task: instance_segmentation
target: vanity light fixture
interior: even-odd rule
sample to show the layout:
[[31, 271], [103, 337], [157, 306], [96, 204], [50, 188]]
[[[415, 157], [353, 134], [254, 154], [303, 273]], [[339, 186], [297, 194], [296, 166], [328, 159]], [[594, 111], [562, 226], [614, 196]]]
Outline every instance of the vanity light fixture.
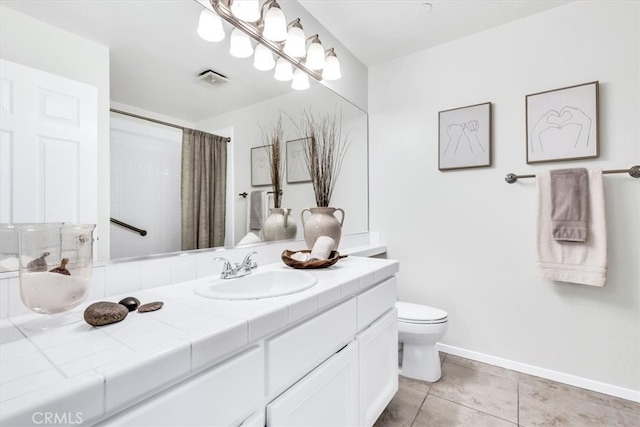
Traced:
[[291, 81], [293, 78], [293, 70], [292, 65], [283, 58], [279, 58], [276, 63], [275, 69], [274, 78], [279, 81]]
[[296, 90], [304, 90], [310, 87], [308, 76], [304, 71], [300, 69], [296, 69], [293, 74], [292, 84], [292, 88]]
[[250, 57], [253, 53], [253, 48], [251, 43], [251, 39], [244, 33], [236, 28], [232, 30], [230, 37], [230, 48], [229, 53], [233, 56], [237, 58], [246, 58]]
[[264, 19], [263, 36], [272, 41], [277, 42], [285, 41], [287, 37], [287, 25], [285, 16], [278, 3], [274, 0], [272, 1], [267, 1], [262, 8], [266, 8], [266, 13], [264, 13]]
[[272, 52], [267, 48], [263, 45], [257, 44], [255, 49], [254, 58], [254, 67], [261, 71], [267, 71], [273, 69], [275, 66], [275, 61]]
[[231, 5], [230, 10], [234, 16], [245, 21], [250, 22], [255, 22], [259, 20], [261, 15], [260, 10], [259, 0], [235, 0]]
[[224, 39], [225, 35], [221, 18], [211, 11], [205, 8], [200, 14], [197, 32], [202, 39], [211, 42], [218, 42]]
[[[341, 77], [340, 66], [335, 50], [331, 48], [325, 51], [317, 34], [306, 39], [300, 19], [296, 18], [287, 25], [285, 15], [276, 0], [266, 0], [260, 8], [259, 1], [239, 0], [196, 0], [220, 20], [220, 18], [232, 25], [233, 29], [230, 36], [230, 54], [235, 57], [247, 58], [254, 54], [254, 67], [260, 70], [269, 70], [275, 68], [274, 78], [280, 81], [292, 81], [292, 88], [300, 91], [309, 87], [309, 75], [316, 80], [335, 80]], [[219, 34], [215, 37], [207, 36], [209, 27], [217, 26], [217, 22], [202, 12], [198, 32], [206, 40], [221, 39]], [[256, 43], [255, 55], [251, 40], [252, 38]], [[274, 61], [274, 53], [278, 60]]]

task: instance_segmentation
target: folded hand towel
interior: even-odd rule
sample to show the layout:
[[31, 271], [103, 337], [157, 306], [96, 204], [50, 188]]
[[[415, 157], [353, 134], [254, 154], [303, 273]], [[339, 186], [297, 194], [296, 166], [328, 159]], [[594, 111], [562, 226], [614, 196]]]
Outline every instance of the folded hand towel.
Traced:
[[575, 169], [563, 169], [550, 171], [550, 185], [552, 232], [554, 239], [558, 241], [586, 242], [589, 204], [589, 180], [587, 171], [584, 167]]
[[335, 243], [334, 239], [330, 237], [326, 236], [319, 236], [315, 242], [311, 251], [311, 259], [327, 260]]
[[550, 186], [550, 172], [545, 172], [536, 175], [538, 198], [537, 227], [537, 266], [539, 276], [553, 280], [597, 286], [602, 286], [606, 285], [607, 261], [607, 239], [602, 170], [588, 170], [589, 188], [588, 226], [586, 242], [580, 243], [554, 240], [552, 233]]

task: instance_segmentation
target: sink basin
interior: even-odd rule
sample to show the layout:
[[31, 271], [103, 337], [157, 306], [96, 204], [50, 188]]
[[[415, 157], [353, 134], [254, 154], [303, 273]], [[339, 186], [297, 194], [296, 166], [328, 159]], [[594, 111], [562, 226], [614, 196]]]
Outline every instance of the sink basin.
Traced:
[[204, 281], [195, 286], [194, 290], [196, 294], [208, 298], [228, 300], [241, 300], [267, 298], [285, 295], [300, 292], [311, 287], [316, 284], [317, 278], [313, 275], [307, 272], [296, 270], [272, 270], [261, 272], [255, 272], [249, 275], [237, 278], [229, 279], [213, 279]]

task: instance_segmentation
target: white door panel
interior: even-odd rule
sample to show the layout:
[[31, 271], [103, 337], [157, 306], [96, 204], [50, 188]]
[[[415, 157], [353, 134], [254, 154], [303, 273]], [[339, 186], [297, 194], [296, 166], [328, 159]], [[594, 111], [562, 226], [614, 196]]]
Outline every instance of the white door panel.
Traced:
[[52, 222], [97, 223], [97, 89], [92, 86], [0, 59], [1, 88], [0, 101], [2, 106], [1, 119], [0, 175], [2, 179], [0, 198], [0, 222]]

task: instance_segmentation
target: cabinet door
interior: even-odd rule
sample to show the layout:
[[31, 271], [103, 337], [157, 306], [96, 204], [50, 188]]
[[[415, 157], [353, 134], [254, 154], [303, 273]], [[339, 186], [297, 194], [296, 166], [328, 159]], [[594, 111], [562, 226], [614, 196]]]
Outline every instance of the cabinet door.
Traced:
[[359, 349], [360, 383], [360, 412], [361, 418], [360, 425], [371, 427], [398, 390], [398, 344], [397, 321], [397, 310], [394, 308], [356, 337]]
[[[125, 411], [106, 420], [97, 426], [103, 427], [138, 426], [237, 426], [253, 412], [263, 410], [264, 388], [264, 354], [261, 347], [254, 347], [245, 352], [157, 395]], [[250, 417], [249, 420], [262, 420], [259, 413], [254, 417]], [[245, 425], [257, 425], [249, 423]]]
[[267, 426], [317, 427], [336, 426], [357, 426], [359, 422], [358, 387], [358, 361], [357, 342], [352, 342], [321, 365], [281, 395], [267, 406]]

